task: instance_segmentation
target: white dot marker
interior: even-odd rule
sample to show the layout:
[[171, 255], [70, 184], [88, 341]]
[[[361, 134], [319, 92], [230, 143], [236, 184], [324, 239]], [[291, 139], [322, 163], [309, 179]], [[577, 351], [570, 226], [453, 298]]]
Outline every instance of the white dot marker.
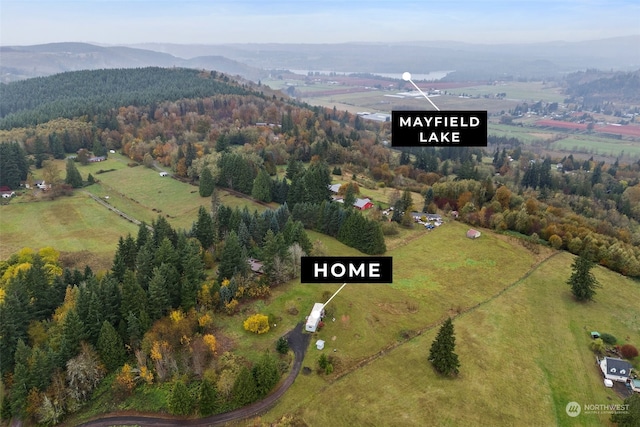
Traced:
[[411, 83], [426, 100], [438, 111], [441, 111], [426, 94], [411, 80], [411, 73], [409, 72], [404, 72], [402, 75], [402, 79]]

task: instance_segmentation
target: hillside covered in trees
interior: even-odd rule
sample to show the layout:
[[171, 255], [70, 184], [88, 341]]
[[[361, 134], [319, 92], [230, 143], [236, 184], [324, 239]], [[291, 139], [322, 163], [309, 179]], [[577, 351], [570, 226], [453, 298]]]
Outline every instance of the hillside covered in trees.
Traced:
[[83, 71], [63, 73], [43, 78], [34, 78], [8, 84], [0, 84], [0, 129], [7, 129], [44, 123], [56, 118], [70, 118], [88, 115], [104, 114], [117, 107], [131, 105], [151, 105], [162, 101], [186, 98], [200, 98], [220, 94], [247, 94], [247, 90], [231, 82], [227, 76], [217, 80], [216, 73], [201, 72], [191, 69], [150, 67], [150, 68]]

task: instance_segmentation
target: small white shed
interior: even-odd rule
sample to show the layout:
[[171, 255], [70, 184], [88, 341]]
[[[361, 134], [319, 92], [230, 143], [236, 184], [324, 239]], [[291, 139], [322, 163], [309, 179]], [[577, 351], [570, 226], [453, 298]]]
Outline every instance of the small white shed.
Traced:
[[316, 344], [316, 348], [319, 350], [323, 350], [324, 349], [325, 341], [323, 340], [317, 340]]

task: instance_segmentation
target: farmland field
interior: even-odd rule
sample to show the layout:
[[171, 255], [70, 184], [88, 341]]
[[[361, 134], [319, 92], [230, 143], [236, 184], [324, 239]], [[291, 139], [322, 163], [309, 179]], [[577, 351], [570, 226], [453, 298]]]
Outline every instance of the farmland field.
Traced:
[[[0, 207], [0, 256], [4, 259], [24, 246], [36, 248], [51, 246], [60, 251], [67, 252], [87, 251], [94, 254], [93, 265], [108, 268], [120, 236], [137, 233], [138, 227], [104, 207], [90, 197], [89, 193], [101, 198], [127, 215], [149, 224], [160, 215], [165, 216], [172, 226], [179, 229], [190, 229], [200, 206], [210, 209], [210, 199], [199, 196], [197, 187], [166, 177], [160, 177], [157, 171], [140, 166], [128, 167], [126, 158], [113, 154], [107, 161], [77, 167], [84, 180], [90, 172], [100, 182], [82, 189], [76, 189], [72, 197], [62, 197], [53, 201], [34, 201], [28, 196], [20, 196], [7, 205]], [[219, 194], [221, 203], [231, 207], [247, 207], [252, 210], [263, 211], [266, 207], [221, 190]], [[58, 161], [59, 168], [64, 171], [64, 161]], [[97, 173], [101, 170], [110, 172]]]
[[3, 260], [23, 247], [39, 248], [50, 246], [59, 251], [77, 253], [88, 250], [95, 258], [94, 266], [109, 267], [120, 236], [124, 236], [128, 233], [135, 235], [137, 231], [137, 226], [119, 217], [99, 204], [82, 192], [78, 192], [75, 196], [48, 201], [17, 203], [17, 199], [7, 206], [0, 206], [0, 239], [3, 243], [0, 247], [0, 256]]
[[[483, 249], [492, 248], [493, 253], [469, 260], [469, 254], [446, 251], [447, 264], [452, 270], [447, 275], [445, 266], [431, 273], [433, 266], [443, 263], [437, 252], [443, 249], [437, 237], [426, 236], [393, 253], [395, 262], [410, 262], [409, 252], [422, 253], [429, 245], [434, 247], [423, 259], [424, 268], [412, 269], [409, 280], [401, 278], [388, 288], [361, 290], [356, 285], [336, 299], [336, 318], [350, 317], [349, 323], [330, 322], [318, 336], [337, 348], [335, 355], [347, 367], [352, 357], [368, 347], [372, 350], [383, 343], [401, 339], [397, 331], [404, 327], [425, 328], [424, 333], [406, 341], [372, 359], [369, 363], [342, 376], [301, 376], [281, 402], [262, 419], [269, 422], [290, 413], [310, 425], [501, 425], [607, 425], [608, 414], [584, 414], [575, 419], [567, 416], [564, 408], [568, 402], [603, 404], [621, 401], [613, 391], [605, 388], [589, 347], [589, 330], [605, 330], [620, 338], [636, 342], [640, 340], [640, 317], [634, 302], [640, 298], [638, 284], [598, 266], [595, 273], [604, 288], [591, 304], [576, 304], [565, 284], [572, 256], [563, 252], [540, 264], [528, 277], [513, 279], [527, 269], [521, 264], [501, 269], [509, 256], [525, 255], [521, 250], [509, 250], [505, 241], [501, 244], [491, 237], [481, 244]], [[455, 315], [446, 308], [459, 302], [465, 307], [472, 300], [486, 302], [455, 318], [457, 349], [462, 365], [459, 377], [450, 380], [435, 374], [427, 361], [428, 350], [437, 330], [436, 321], [444, 315]], [[409, 315], [403, 308], [404, 300], [418, 300], [418, 315]], [[303, 365], [314, 368], [320, 352], [311, 347]], [[500, 287], [512, 281], [513, 286], [497, 296], [491, 284], [501, 277]], [[444, 239], [455, 248], [463, 243], [448, 235]], [[466, 278], [459, 281], [452, 283], [455, 273]], [[615, 297], [622, 292], [633, 297], [622, 299]], [[495, 271], [487, 279], [482, 272]], [[439, 259], [431, 264], [432, 253]]]
[[552, 144], [552, 148], [561, 150], [572, 151], [579, 151], [614, 157], [622, 156], [623, 153], [626, 156], [631, 156], [637, 158], [640, 156], [640, 143], [634, 142], [588, 136], [577, 135], [561, 139]]

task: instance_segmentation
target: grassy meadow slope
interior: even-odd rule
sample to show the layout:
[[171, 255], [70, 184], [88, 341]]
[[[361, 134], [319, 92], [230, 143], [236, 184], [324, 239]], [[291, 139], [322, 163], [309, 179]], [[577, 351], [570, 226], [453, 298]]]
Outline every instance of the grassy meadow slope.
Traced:
[[[329, 343], [325, 352], [338, 358], [337, 372], [328, 377], [313, 374], [299, 377], [291, 390], [274, 409], [263, 417], [263, 421], [272, 421], [286, 414], [293, 414], [310, 425], [416, 425], [608, 425], [608, 414], [582, 414], [576, 419], [566, 416], [565, 405], [571, 401], [587, 404], [621, 403], [615, 392], [605, 388], [589, 347], [589, 330], [605, 331], [637, 345], [640, 340], [640, 311], [637, 306], [640, 295], [638, 284], [598, 266], [594, 272], [603, 286], [591, 304], [574, 303], [566, 283], [573, 257], [566, 253], [559, 253], [534, 266], [537, 258], [518, 245], [486, 232], [479, 241], [469, 241], [460, 235], [464, 228], [461, 224], [451, 223], [391, 253], [394, 257], [394, 285], [376, 288], [348, 287], [335, 300], [336, 322], [331, 322], [317, 335]], [[453, 315], [459, 356], [462, 364], [460, 376], [455, 379], [440, 378], [427, 361], [429, 348], [437, 330], [437, 322], [447, 315]], [[319, 351], [311, 347], [303, 365], [315, 369]], [[363, 355], [390, 346], [355, 369], [350, 369]], [[406, 341], [406, 328], [425, 332]], [[405, 307], [416, 302], [419, 308], [413, 314]], [[341, 320], [344, 315], [350, 318], [346, 323]]]
[[[210, 199], [199, 197], [198, 188], [167, 177], [160, 177], [157, 170], [141, 166], [127, 167], [128, 158], [114, 153], [106, 161], [77, 167], [85, 181], [90, 172], [99, 183], [75, 191], [72, 197], [62, 197], [53, 201], [37, 201], [28, 195], [20, 196], [7, 205], [0, 206], [0, 259], [4, 259], [24, 246], [35, 248], [51, 246], [60, 251], [74, 253], [79, 269], [87, 263], [96, 268], [110, 268], [119, 237], [137, 233], [138, 227], [112, 212], [92, 199], [88, 193], [103, 198], [114, 207], [136, 219], [150, 223], [160, 215], [165, 216], [174, 228], [190, 229], [200, 206], [210, 207]], [[221, 190], [219, 194], [221, 203], [233, 207], [249, 206], [250, 211], [261, 211], [266, 208], [245, 198], [241, 198]], [[61, 177], [65, 176], [65, 161], [57, 161]], [[42, 179], [35, 170], [35, 179]], [[100, 169], [109, 172], [99, 173]]]
[[[120, 236], [126, 236], [127, 232], [136, 235], [138, 226], [124, 220], [100, 205], [83, 193], [78, 193], [73, 196], [50, 201], [15, 203], [0, 207], [0, 222], [1, 226], [0, 239], [0, 259], [6, 259], [13, 253], [24, 247], [39, 248], [50, 246], [63, 253], [68, 252], [70, 256], [94, 266], [109, 268]], [[83, 268], [83, 263], [77, 268]]]

